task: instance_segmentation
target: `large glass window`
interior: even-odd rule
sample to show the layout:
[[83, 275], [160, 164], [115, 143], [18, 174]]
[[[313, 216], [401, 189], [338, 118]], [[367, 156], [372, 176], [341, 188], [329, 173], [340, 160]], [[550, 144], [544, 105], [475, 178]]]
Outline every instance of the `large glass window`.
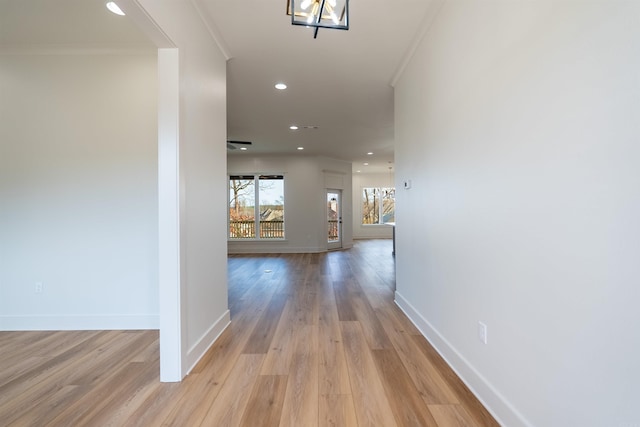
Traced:
[[271, 239], [275, 238], [284, 239], [284, 177], [280, 175], [262, 175], [258, 177], [258, 194], [257, 203], [259, 203], [259, 216], [260, 238]]
[[229, 239], [284, 239], [284, 177], [280, 175], [231, 175], [229, 179]]
[[363, 188], [362, 197], [362, 224], [366, 225], [377, 224], [382, 224], [390, 222], [395, 222], [395, 188], [370, 188]]

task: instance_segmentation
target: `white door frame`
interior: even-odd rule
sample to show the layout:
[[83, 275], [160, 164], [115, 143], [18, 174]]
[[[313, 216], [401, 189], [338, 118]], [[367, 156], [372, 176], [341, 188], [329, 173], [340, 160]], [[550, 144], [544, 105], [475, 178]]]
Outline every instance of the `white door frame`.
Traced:
[[[325, 205], [325, 219], [327, 222], [327, 249], [330, 250], [342, 249], [342, 210], [342, 190], [336, 189], [326, 189], [326, 199], [327, 203]], [[329, 209], [329, 199], [330, 195], [336, 195], [337, 197], [336, 203], [337, 209], [337, 225], [337, 239], [334, 240], [330, 239], [329, 232], [329, 227], [332, 227], [329, 223], [330, 217], [328, 209]]]

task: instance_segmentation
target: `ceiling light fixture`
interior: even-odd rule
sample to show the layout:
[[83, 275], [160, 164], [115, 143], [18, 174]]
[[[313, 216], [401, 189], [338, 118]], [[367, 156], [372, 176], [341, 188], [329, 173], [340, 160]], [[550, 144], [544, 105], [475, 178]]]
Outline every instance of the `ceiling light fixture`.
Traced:
[[314, 28], [314, 38], [317, 38], [318, 31], [320, 27], [324, 28], [349, 30], [349, 0], [287, 0], [287, 14], [291, 16], [292, 25], [298, 25]]
[[368, 152], [367, 155], [371, 156], [371, 155], [375, 154], [372, 152]]
[[277, 83], [276, 85], [275, 83], [275, 88], [279, 90], [283, 90], [287, 88], [287, 85], [283, 83]]
[[125, 14], [116, 3], [112, 1], [108, 1], [106, 4], [107, 9], [113, 13], [122, 16], [126, 15]]
[[297, 150], [301, 150], [300, 151], [305, 149], [303, 148], [305, 147], [297, 147]]
[[299, 128], [299, 127], [295, 125], [292, 125], [288, 128], [291, 130], [298, 130]]

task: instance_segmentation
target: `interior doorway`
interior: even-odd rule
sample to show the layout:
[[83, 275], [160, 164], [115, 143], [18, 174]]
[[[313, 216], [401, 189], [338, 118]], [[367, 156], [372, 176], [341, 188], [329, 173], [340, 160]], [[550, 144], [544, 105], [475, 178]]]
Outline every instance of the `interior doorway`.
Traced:
[[342, 249], [342, 216], [341, 197], [342, 193], [341, 190], [327, 190], [327, 228], [328, 232], [327, 247], [330, 250]]

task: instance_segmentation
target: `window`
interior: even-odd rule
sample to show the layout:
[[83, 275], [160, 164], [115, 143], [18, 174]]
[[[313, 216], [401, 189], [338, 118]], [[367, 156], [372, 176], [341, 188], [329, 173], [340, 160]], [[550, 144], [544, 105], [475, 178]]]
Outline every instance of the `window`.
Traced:
[[231, 175], [229, 179], [229, 239], [284, 239], [284, 177], [280, 175]]
[[395, 221], [395, 188], [363, 188], [362, 199], [362, 225], [378, 224], [382, 224]]

